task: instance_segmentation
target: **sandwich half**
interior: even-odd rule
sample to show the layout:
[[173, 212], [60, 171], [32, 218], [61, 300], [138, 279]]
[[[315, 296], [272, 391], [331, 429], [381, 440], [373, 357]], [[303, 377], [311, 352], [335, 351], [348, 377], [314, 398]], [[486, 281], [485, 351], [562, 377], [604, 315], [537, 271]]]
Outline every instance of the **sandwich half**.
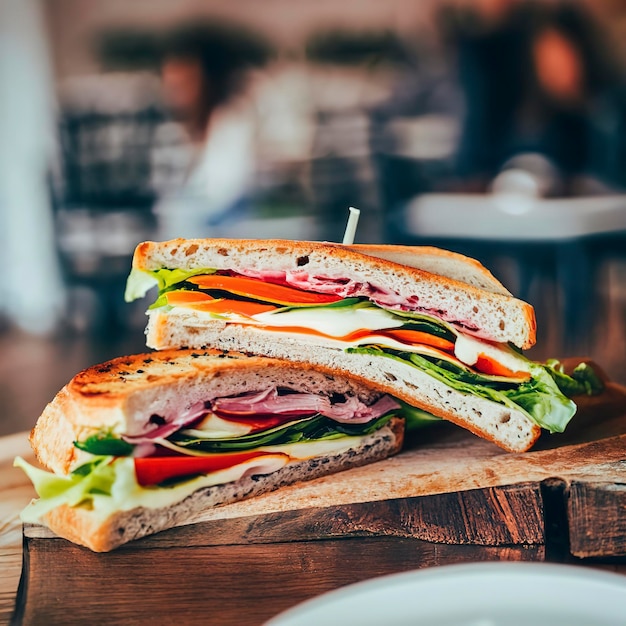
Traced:
[[234, 502], [291, 484], [381, 460], [401, 450], [405, 426], [402, 404], [357, 376], [349, 376], [321, 367], [218, 351], [189, 351], [181, 350], [122, 357], [83, 371], [70, 381], [44, 410], [29, 438], [39, 461], [48, 471], [36, 468], [19, 458], [14, 463], [26, 471], [40, 496], [23, 511], [23, 521], [44, 524], [60, 536], [99, 552], [111, 550], [129, 541], [190, 521], [195, 514], [213, 506]]
[[136, 248], [126, 294], [128, 301], [144, 296], [153, 286], [159, 287], [156, 299], [148, 310], [147, 345], [158, 350], [179, 347], [212, 347], [282, 358], [323, 366], [364, 378], [409, 404], [453, 422], [511, 452], [527, 451], [543, 429], [561, 433], [577, 409], [568, 395], [590, 391], [592, 372], [584, 367], [571, 379], [557, 369], [529, 361], [521, 351], [534, 345], [536, 327], [533, 307], [515, 298], [476, 260], [433, 248], [390, 246], [345, 246], [327, 243], [274, 240], [181, 239], [158, 243], [145, 241]]

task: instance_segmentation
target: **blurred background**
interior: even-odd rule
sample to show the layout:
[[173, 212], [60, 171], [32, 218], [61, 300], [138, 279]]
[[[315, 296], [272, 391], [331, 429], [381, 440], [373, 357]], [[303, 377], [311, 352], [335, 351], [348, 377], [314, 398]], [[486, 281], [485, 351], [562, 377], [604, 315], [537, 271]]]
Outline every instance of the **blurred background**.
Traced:
[[622, 0], [351, 0], [201, 0], [0, 0], [0, 400], [0, 435], [32, 427], [45, 404], [74, 373], [95, 362], [144, 349], [145, 302], [125, 305], [122, 295], [132, 253], [138, 241], [183, 236], [209, 236], [341, 240], [351, 204], [362, 209], [356, 241], [442, 246], [478, 257], [516, 295], [535, 305], [540, 331], [531, 358], [591, 355], [615, 379], [626, 384], [626, 256], [626, 3]]

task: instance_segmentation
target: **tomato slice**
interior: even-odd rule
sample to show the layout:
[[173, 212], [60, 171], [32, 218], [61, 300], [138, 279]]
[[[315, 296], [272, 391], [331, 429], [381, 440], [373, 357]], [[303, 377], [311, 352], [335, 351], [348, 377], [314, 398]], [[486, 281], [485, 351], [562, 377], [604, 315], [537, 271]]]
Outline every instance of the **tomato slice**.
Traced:
[[529, 372], [521, 371], [514, 371], [501, 364], [492, 357], [481, 352], [473, 367], [478, 371], [490, 375], [501, 376], [520, 380], [520, 382], [528, 380], [532, 377]]
[[[230, 468], [252, 459], [267, 456], [277, 456], [278, 453], [259, 451], [247, 451], [242, 452], [215, 454], [204, 456], [167, 456], [135, 458], [134, 462], [137, 481], [142, 486], [156, 485], [173, 478], [206, 474]], [[278, 455], [288, 456], [279, 452]]]
[[323, 294], [306, 291], [291, 287], [269, 283], [257, 279], [235, 276], [216, 275], [202, 275], [191, 277], [188, 281], [204, 289], [227, 291], [234, 294], [276, 303], [284, 306], [293, 305], [309, 305], [313, 306], [341, 301], [343, 297], [330, 294]]

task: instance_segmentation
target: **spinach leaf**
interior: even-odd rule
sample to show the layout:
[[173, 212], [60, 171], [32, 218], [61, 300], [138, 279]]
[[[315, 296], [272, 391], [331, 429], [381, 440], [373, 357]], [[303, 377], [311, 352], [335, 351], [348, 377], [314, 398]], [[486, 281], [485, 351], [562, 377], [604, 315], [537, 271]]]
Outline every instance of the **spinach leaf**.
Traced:
[[340, 423], [319, 414], [312, 417], [293, 422], [270, 429], [233, 438], [215, 439], [206, 439], [188, 436], [184, 430], [169, 436], [169, 441], [181, 447], [204, 452], [222, 452], [251, 450], [259, 447], [281, 445], [293, 443], [334, 439], [346, 436], [360, 436], [369, 434], [385, 425], [390, 420], [392, 413], [363, 424], [354, 424]]
[[108, 431], [100, 431], [83, 441], [75, 441], [74, 445], [78, 448], [91, 454], [101, 456], [128, 456], [134, 451], [134, 446]]

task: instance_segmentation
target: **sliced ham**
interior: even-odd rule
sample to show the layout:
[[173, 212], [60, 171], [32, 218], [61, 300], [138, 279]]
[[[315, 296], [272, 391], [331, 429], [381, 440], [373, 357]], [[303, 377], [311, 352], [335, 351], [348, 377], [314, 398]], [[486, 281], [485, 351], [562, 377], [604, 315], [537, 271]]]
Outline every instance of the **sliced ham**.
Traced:
[[[207, 405], [203, 402], [199, 402], [182, 411], [172, 419], [162, 424], [155, 424], [150, 419], [145, 425], [142, 432], [137, 434], [123, 436], [128, 443], [135, 444], [147, 444], [151, 443], [156, 439], [161, 439], [166, 438], [179, 430], [192, 423], [207, 413]], [[161, 417], [162, 420], [166, 418]]]
[[290, 393], [282, 394], [275, 388], [270, 388], [261, 392], [199, 402], [182, 411], [172, 419], [163, 424], [154, 424], [152, 420], [146, 423], [142, 433], [124, 436], [127, 443], [143, 445], [150, 444], [159, 439], [164, 439], [199, 419], [210, 411], [214, 411], [226, 420], [230, 415], [239, 417], [249, 415], [287, 415], [295, 418], [313, 415], [319, 413], [338, 422], [351, 423], [365, 423], [377, 418], [392, 410], [400, 408], [399, 404], [389, 396], [384, 396], [372, 405], [368, 406], [356, 398], [351, 397], [342, 402], [333, 403], [329, 398], [309, 393]]
[[268, 414], [287, 414], [296, 417], [318, 413], [340, 422], [364, 423], [381, 416], [393, 409], [399, 408], [399, 404], [389, 396], [385, 396], [371, 406], [367, 406], [356, 398], [352, 397], [341, 403], [331, 403], [329, 398], [315, 394], [296, 393], [281, 395], [274, 389], [257, 394], [217, 399], [212, 404], [212, 408], [224, 416], [229, 414], [234, 416]]
[[234, 271], [238, 274], [251, 278], [256, 278], [265, 282], [294, 287], [307, 291], [336, 295], [344, 298], [357, 297], [365, 297], [380, 306], [393, 310], [421, 312], [455, 325], [464, 331], [486, 339], [491, 339], [468, 321], [456, 319], [446, 311], [439, 310], [433, 311], [421, 306], [416, 296], [405, 298], [393, 291], [379, 285], [374, 285], [366, 281], [361, 282], [350, 279], [316, 275], [312, 276], [304, 271], [266, 271], [247, 268], [240, 269]]

